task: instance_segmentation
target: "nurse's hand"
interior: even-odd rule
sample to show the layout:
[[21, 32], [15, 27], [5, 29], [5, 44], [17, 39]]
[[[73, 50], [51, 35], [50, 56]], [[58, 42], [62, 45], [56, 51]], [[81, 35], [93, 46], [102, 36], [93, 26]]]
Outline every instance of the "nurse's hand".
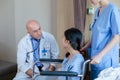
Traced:
[[91, 61], [90, 63], [93, 64], [99, 64], [100, 63], [102, 59], [102, 55], [101, 55], [97, 54], [99, 55], [94, 56]]
[[85, 54], [87, 52], [87, 48], [86, 47], [82, 47], [80, 50], [80, 53]]

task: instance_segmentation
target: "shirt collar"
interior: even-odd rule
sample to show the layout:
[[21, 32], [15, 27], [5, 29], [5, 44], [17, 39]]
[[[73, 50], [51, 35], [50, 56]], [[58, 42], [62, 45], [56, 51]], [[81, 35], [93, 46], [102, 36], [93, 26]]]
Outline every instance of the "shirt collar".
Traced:
[[[42, 35], [40, 39], [44, 39], [45, 37], [45, 36], [42, 31]], [[31, 39], [38, 40], [34, 38], [30, 35], [30, 34], [28, 34], [30, 39]]]

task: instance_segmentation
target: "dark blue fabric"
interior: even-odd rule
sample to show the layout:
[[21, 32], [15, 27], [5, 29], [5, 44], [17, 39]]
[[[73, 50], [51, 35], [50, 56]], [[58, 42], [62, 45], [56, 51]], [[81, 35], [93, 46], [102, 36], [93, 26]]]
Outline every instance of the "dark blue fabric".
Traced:
[[[39, 61], [40, 57], [39, 53], [40, 49], [39, 47], [40, 43], [40, 40], [39, 40], [32, 38], [31, 39], [33, 50], [33, 54], [34, 62]], [[40, 63], [35, 64], [38, 66], [39, 66], [43, 65]]]
[[90, 80], [95, 80], [93, 79], [98, 78], [98, 74], [102, 71], [100, 70], [92, 70], [90, 74]]

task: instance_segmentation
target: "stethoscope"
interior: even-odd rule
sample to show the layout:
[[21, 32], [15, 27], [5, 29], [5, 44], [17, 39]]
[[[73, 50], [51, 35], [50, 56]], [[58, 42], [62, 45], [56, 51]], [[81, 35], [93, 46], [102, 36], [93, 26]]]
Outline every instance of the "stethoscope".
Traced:
[[[39, 38], [38, 40], [36, 40], [38, 43], [37, 47], [31, 51], [27, 52], [26, 54], [26, 58], [25, 62], [28, 63], [29, 63], [28, 60], [30, 59], [30, 55], [29, 54], [34, 52], [39, 48], [40, 40]], [[32, 37], [31, 39], [33, 39]]]
[[[33, 50], [26, 53], [26, 58], [25, 62], [28, 63], [30, 63], [28, 61], [30, 58], [30, 54], [36, 51], [39, 47], [40, 43], [40, 38], [39, 40], [35, 40], [38, 42], [38, 46], [34, 49]], [[50, 43], [46, 40], [45, 39], [44, 45], [48, 45], [46, 44]], [[43, 48], [42, 52], [46, 52], [46, 48], [44, 46], [44, 50]], [[51, 57], [50, 55], [50, 60], [52, 57], [51, 53], [50, 52]]]

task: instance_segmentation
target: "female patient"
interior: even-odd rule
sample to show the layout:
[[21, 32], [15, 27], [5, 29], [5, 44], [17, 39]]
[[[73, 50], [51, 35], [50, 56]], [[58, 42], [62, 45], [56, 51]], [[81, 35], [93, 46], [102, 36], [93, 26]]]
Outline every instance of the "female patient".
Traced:
[[[79, 73], [77, 74], [81, 74], [81, 71], [84, 60], [83, 56], [81, 55], [79, 49], [80, 51], [80, 45], [82, 38], [82, 34], [78, 29], [74, 28], [71, 28], [67, 30], [64, 32], [63, 42], [62, 40], [64, 48], [69, 52], [66, 54], [66, 58], [64, 60], [62, 64], [62, 71], [73, 71]], [[80, 78], [78, 77], [69, 77], [68, 80], [80, 80]], [[61, 80], [66, 80], [66, 77], [62, 77], [62, 76], [57, 79]]]

